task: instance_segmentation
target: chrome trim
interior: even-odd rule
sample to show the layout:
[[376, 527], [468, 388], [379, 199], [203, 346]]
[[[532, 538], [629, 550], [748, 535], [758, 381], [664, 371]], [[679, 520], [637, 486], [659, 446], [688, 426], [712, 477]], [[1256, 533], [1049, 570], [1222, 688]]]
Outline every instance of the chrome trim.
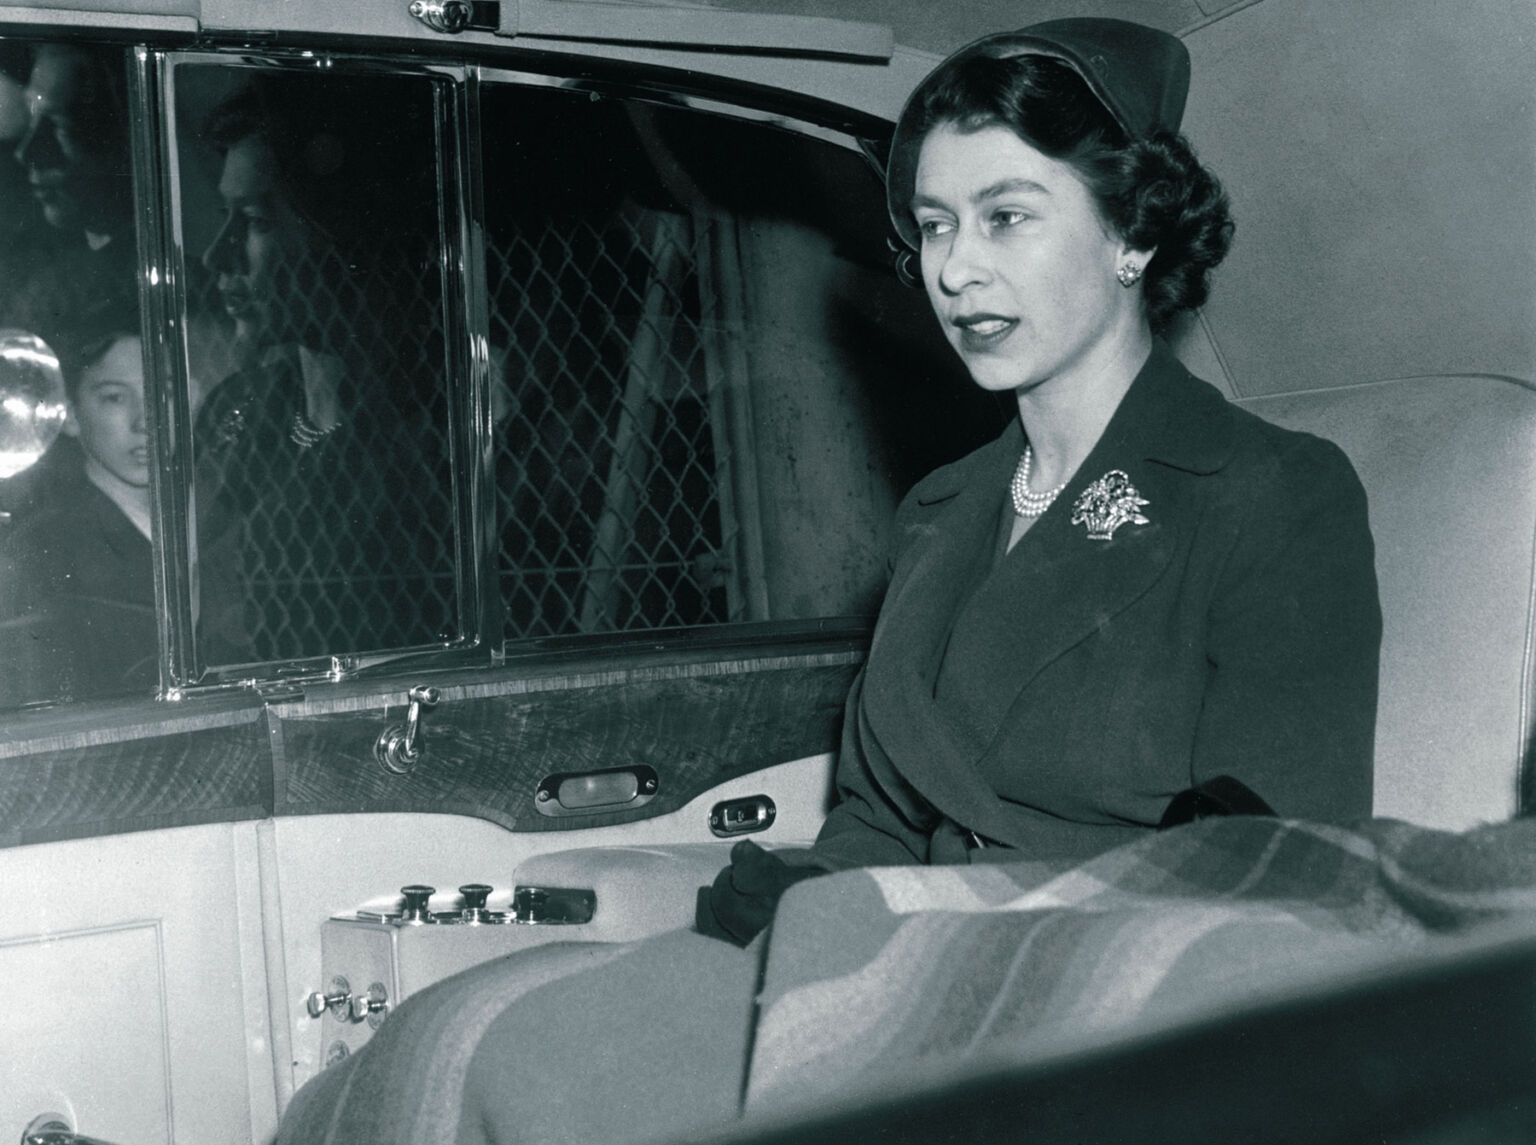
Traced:
[[[174, 541], [157, 572], [174, 591], [159, 619], [175, 647], [162, 695], [168, 699], [268, 687], [276, 683], [337, 682], [385, 665], [426, 658], [436, 668], [486, 663], [490, 655], [480, 635], [487, 609], [482, 592], [483, 573], [462, 551], [474, 542], [461, 539], [455, 562], [459, 637], [439, 643], [285, 660], [213, 665], [201, 661], [193, 624], [197, 552], [191, 510], [194, 475], [186, 298], [182, 276], [188, 257], [180, 191], [184, 158], [177, 153], [176, 78], [181, 67], [318, 70], [337, 75], [380, 75], [419, 78], [430, 83], [438, 114], [439, 205], [443, 252], [444, 363], [452, 386], [466, 368], [459, 355], [468, 338], [461, 294], [469, 231], [462, 224], [465, 175], [463, 159], [466, 100], [462, 94], [470, 70], [457, 64], [298, 49], [254, 51], [247, 46], [221, 50], [165, 50], [152, 53], [158, 105], [134, 117], [141, 133], [154, 138], [156, 201], [140, 212], [160, 211], [154, 227], [155, 250], [163, 265], [153, 280], [146, 265], [145, 298], [161, 348], [157, 375], [165, 378], [157, 410], [163, 452], [175, 481], [168, 496], [156, 496], [154, 509]], [[455, 486], [454, 502], [462, 536], [468, 508], [476, 499]], [[449, 444], [456, 459], [465, 433], [454, 401]], [[445, 110], [452, 121], [446, 132], [441, 122]]]
[[650, 44], [715, 51], [752, 50], [889, 62], [895, 50], [894, 33], [889, 25], [826, 17], [640, 3], [613, 5], [595, 11], [557, 0], [504, 0], [500, 8], [499, 36], [636, 44]]
[[756, 106], [749, 102], [736, 102], [685, 91], [660, 83], [639, 79], [571, 77], [483, 65], [478, 70], [482, 84], [498, 83], [565, 90], [595, 98], [606, 98], [657, 105], [672, 109], [684, 109], [778, 128], [866, 154], [868, 149], [859, 137], [847, 130], [827, 127], [810, 120], [769, 109], [766, 105]]
[[595, 915], [597, 896], [594, 890], [582, 888], [565, 888], [519, 885], [514, 888], [513, 913], [517, 923], [528, 925], [582, 925], [590, 922]]
[[412, 0], [407, 9], [410, 15], [432, 30], [444, 34], [455, 35], [461, 33], [470, 27], [474, 12], [473, 4], [466, 0]]

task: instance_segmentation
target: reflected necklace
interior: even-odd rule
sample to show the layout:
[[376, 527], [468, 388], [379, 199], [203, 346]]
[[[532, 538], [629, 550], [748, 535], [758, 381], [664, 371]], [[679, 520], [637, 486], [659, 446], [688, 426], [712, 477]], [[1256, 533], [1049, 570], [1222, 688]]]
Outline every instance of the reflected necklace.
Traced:
[[1014, 511], [1020, 517], [1033, 518], [1041, 516], [1049, 507], [1066, 486], [1066, 480], [1044, 493], [1035, 493], [1030, 490], [1029, 483], [1032, 464], [1032, 448], [1027, 444], [1010, 484], [1010, 491]]

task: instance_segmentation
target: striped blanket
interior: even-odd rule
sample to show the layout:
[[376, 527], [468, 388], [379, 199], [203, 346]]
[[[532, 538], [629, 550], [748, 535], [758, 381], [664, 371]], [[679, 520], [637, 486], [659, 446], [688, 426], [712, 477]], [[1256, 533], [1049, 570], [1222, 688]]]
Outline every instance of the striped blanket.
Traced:
[[1038, 1058], [1089, 1036], [1158, 1028], [1370, 967], [1520, 918], [1536, 930], [1536, 821], [1517, 821], [1453, 835], [1380, 819], [1349, 828], [1271, 819], [1210, 819], [1145, 838], [1067, 870], [1031, 864], [855, 870], [803, 882], [786, 895], [769, 936], [744, 952], [684, 931], [626, 946], [546, 947], [471, 970], [408, 1000], [367, 1047], [299, 1092], [278, 1140], [330, 1143], [508, 1145], [515, 1141], [628, 1142], [675, 1140], [723, 1127], [739, 1116], [778, 1115], [845, 1091], [860, 1092], [998, 1057]]
[[1025, 864], [947, 868], [873, 868], [800, 885], [780, 907], [765, 972], [747, 1094], [748, 1109], [777, 1110], [846, 1089], [991, 1056], [1036, 1057], [1091, 1035], [1154, 1028], [1307, 987], [1518, 915], [1536, 925], [1536, 821], [1522, 821], [1451, 835], [1383, 819], [1348, 828], [1272, 818], [1211, 819], [1140, 840], [1059, 873]]

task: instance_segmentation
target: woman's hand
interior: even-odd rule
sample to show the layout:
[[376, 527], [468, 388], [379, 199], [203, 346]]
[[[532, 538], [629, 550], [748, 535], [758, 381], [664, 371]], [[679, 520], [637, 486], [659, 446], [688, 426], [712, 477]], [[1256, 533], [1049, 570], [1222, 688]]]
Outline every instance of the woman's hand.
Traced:
[[698, 888], [695, 926], [699, 933], [745, 946], [771, 921], [780, 897], [791, 886], [807, 878], [826, 873], [821, 867], [790, 866], [752, 841], [742, 840], [731, 849], [731, 863], [720, 871], [712, 885]]

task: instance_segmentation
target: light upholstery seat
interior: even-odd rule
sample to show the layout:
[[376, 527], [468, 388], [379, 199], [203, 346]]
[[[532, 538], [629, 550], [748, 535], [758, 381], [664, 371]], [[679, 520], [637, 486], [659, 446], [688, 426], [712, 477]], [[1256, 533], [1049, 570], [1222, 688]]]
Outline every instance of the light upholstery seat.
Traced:
[[1368, 492], [1384, 620], [1376, 758], [1375, 814], [1453, 830], [1510, 817], [1536, 800], [1532, 733], [1536, 712], [1536, 386], [1497, 376], [1413, 377], [1241, 400], [1237, 403], [1278, 424], [1319, 434], [1337, 443], [1352, 460]]

